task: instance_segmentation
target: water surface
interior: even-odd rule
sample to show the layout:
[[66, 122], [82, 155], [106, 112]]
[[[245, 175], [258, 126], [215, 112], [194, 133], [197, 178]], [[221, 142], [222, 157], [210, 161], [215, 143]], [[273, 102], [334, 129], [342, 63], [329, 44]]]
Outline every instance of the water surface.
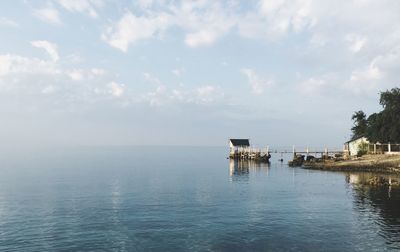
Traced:
[[192, 147], [81, 147], [79, 148], [27, 151], [5, 154], [0, 157], [0, 251], [392, 251], [400, 249], [400, 190], [396, 188], [366, 186], [363, 182], [370, 174], [315, 171], [289, 167], [284, 163], [278, 162], [278, 156], [272, 156], [270, 164], [238, 163], [228, 161], [226, 148]]

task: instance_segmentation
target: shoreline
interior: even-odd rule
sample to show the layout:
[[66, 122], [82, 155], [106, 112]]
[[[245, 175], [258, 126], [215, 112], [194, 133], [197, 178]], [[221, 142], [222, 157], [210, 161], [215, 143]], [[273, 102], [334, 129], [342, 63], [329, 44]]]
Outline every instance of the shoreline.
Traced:
[[360, 172], [388, 173], [395, 174], [400, 174], [400, 155], [396, 154], [392, 155], [388, 154], [377, 154], [373, 155], [367, 155], [357, 158], [350, 160], [325, 160], [321, 162], [305, 161], [304, 162], [302, 167], [306, 169], [323, 170], [331, 171]]

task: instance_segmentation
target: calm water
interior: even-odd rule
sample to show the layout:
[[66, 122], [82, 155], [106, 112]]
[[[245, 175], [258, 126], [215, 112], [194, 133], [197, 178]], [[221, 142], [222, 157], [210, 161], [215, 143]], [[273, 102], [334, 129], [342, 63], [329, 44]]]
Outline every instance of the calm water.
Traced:
[[0, 158], [0, 251], [389, 251], [400, 250], [400, 191], [395, 188], [366, 187], [361, 182], [368, 178], [369, 174], [351, 174], [305, 170], [298, 168], [291, 168], [277, 161], [278, 156], [272, 156], [271, 164], [231, 163], [226, 158], [226, 148], [113, 147], [109, 148], [85, 148], [3, 154]]

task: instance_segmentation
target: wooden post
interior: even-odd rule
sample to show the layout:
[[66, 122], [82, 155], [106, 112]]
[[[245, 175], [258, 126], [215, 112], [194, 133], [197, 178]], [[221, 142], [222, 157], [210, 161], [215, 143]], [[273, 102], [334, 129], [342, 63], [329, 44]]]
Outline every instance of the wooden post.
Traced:
[[374, 144], [374, 154], [376, 154], [376, 144]]
[[389, 141], [388, 146], [388, 152], [391, 153], [391, 145]]

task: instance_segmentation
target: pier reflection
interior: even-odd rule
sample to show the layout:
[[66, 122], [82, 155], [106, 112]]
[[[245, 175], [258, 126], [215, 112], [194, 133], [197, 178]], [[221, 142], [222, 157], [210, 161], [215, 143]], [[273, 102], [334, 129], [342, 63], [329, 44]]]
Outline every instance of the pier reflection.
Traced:
[[[377, 230], [380, 235], [385, 238], [392, 247], [397, 248], [400, 246], [400, 187], [397, 182], [400, 181], [400, 176], [386, 175], [380, 175], [368, 173], [363, 173], [359, 174], [346, 174], [346, 181], [351, 185], [353, 193], [355, 210], [359, 213], [360, 223], [373, 223], [378, 225], [379, 229]], [[377, 185], [375, 181], [381, 181]], [[370, 213], [367, 215], [363, 214], [366, 212]]]
[[270, 162], [263, 162], [252, 160], [240, 160], [230, 159], [229, 164], [229, 173], [231, 177], [244, 177], [248, 176], [251, 172], [256, 172], [265, 171], [268, 175], [268, 170], [270, 166]]

